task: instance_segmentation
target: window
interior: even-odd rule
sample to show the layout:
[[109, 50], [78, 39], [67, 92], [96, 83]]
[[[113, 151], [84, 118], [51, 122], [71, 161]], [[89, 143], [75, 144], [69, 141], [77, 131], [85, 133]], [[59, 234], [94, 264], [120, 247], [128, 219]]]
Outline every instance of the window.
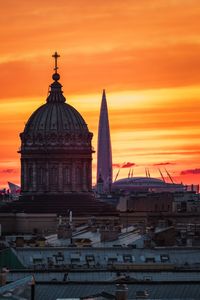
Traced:
[[146, 263], [155, 263], [155, 258], [153, 257], [146, 257], [145, 260]]
[[90, 167], [87, 163], [86, 168], [86, 173], [87, 183], [90, 183], [91, 179], [91, 174]]
[[57, 185], [58, 183], [58, 168], [54, 166], [50, 169], [50, 183], [54, 185]]
[[86, 255], [85, 258], [87, 262], [91, 262], [95, 261], [95, 259], [94, 255]]
[[66, 184], [70, 184], [71, 180], [71, 175], [70, 168], [68, 167], [64, 167], [63, 172], [63, 183]]
[[31, 165], [28, 169], [28, 185], [31, 186], [32, 186], [33, 182], [33, 169]]
[[76, 182], [77, 184], [81, 184], [82, 180], [82, 171], [80, 167], [77, 167], [76, 170]]
[[40, 167], [38, 170], [38, 184], [42, 185], [45, 184], [45, 178], [46, 174], [45, 169], [44, 167]]
[[161, 254], [160, 256], [161, 262], [168, 262], [169, 260], [169, 255], [167, 254]]
[[126, 255], [123, 255], [123, 259], [125, 263], [132, 263], [133, 262], [132, 257], [132, 256], [128, 254], [124, 254]]

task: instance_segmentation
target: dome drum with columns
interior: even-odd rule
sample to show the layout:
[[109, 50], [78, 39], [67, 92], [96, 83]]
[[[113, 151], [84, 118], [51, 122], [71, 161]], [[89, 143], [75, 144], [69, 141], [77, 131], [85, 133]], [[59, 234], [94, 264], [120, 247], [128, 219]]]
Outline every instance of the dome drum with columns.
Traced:
[[82, 191], [86, 192], [91, 191], [92, 185], [92, 169], [91, 169], [93, 149], [91, 143], [93, 134], [88, 129], [87, 125], [82, 117], [76, 109], [67, 103], [62, 91], [62, 85], [57, 81], [61, 78], [57, 72], [57, 61], [58, 55], [56, 52], [53, 57], [55, 58], [55, 72], [52, 77], [54, 81], [50, 87], [50, 91], [45, 104], [38, 108], [30, 117], [23, 131], [20, 135], [21, 141], [21, 148], [19, 152], [21, 155], [21, 185], [22, 195], [44, 193], [53, 193], [78, 192]]

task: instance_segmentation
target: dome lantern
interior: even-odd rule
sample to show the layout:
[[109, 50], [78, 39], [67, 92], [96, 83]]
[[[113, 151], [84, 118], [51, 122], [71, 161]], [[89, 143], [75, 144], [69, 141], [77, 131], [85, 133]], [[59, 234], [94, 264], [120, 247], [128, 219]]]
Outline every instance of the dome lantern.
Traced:
[[60, 76], [57, 72], [58, 68], [57, 61], [60, 56], [56, 51], [52, 56], [55, 60], [55, 65], [54, 69], [55, 73], [52, 75], [52, 79], [55, 81], [50, 85], [50, 92], [49, 96], [48, 96], [46, 101], [49, 103], [56, 102], [65, 102], [66, 100], [64, 96], [63, 95], [62, 89], [62, 85], [58, 82], [60, 78]]

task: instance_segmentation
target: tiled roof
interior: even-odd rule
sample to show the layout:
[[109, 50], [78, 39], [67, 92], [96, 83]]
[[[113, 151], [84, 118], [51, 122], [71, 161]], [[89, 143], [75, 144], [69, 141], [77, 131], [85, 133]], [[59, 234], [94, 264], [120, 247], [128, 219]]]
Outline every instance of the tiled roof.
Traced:
[[[98, 294], [104, 291], [104, 292], [114, 294], [116, 289], [115, 284], [51, 284], [41, 284], [43, 285], [36, 284], [36, 299], [39, 300], [47, 299], [50, 300], [54, 300], [58, 298], [81, 298], [90, 296]], [[184, 300], [193, 299], [199, 299], [200, 291], [200, 287], [199, 283], [195, 284], [190, 283], [184, 284], [170, 284], [166, 283], [152, 284], [140, 284], [137, 283], [128, 285], [128, 299], [135, 299], [136, 295], [136, 292], [146, 290], [149, 294], [149, 299], [180, 299]]]

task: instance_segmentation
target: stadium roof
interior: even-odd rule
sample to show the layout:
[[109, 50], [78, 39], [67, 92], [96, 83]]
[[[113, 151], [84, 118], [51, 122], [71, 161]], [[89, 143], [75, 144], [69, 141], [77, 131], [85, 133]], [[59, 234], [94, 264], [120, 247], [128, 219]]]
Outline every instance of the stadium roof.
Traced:
[[124, 190], [140, 190], [167, 191], [182, 191], [184, 190], [184, 186], [183, 184], [169, 183], [157, 178], [147, 177], [131, 177], [127, 178], [119, 179], [112, 184], [112, 189], [117, 190], [119, 189]]

